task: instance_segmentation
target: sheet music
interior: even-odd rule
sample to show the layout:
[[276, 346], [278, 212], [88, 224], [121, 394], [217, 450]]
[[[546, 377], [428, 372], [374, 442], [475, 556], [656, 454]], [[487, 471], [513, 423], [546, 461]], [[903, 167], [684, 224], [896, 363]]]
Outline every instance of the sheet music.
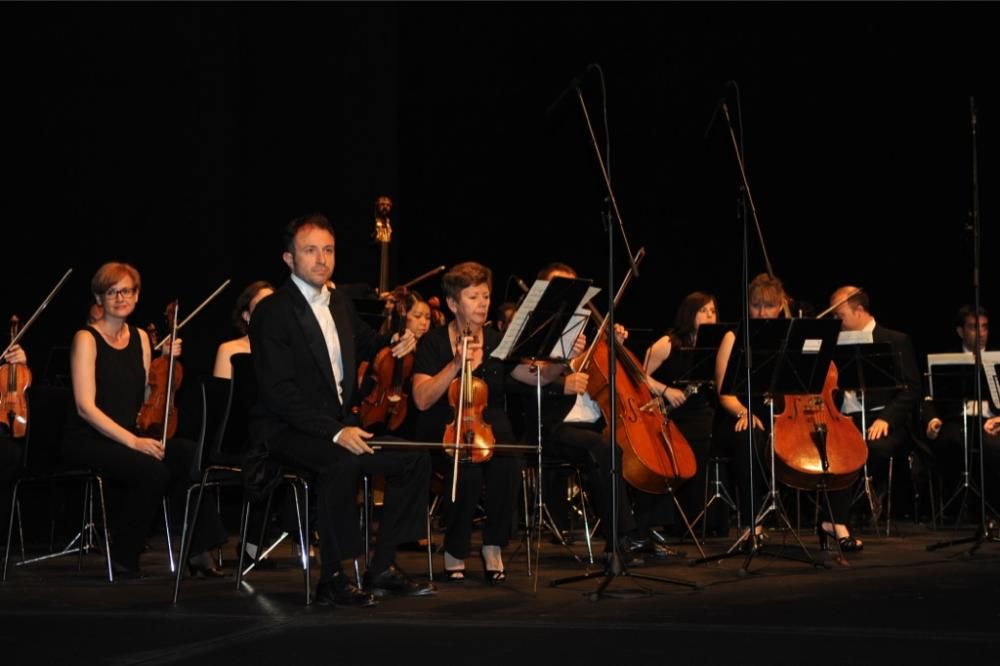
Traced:
[[[491, 357], [503, 360], [509, 356], [521, 330], [524, 326], [529, 316], [536, 308], [549, 284], [548, 280], [536, 279], [520, 304], [498, 347], [491, 353]], [[568, 344], [565, 348], [567, 352], [572, 349], [573, 343], [589, 316], [589, 311], [583, 306], [596, 296], [602, 290], [592, 286], [587, 289], [586, 294], [575, 310], [575, 314], [587, 316], [573, 316], [569, 321], [553, 351], [553, 356], [557, 358], [564, 358], [562, 350], [568, 338]]]
[[837, 345], [874, 344], [872, 331], [841, 331], [838, 335]]
[[[1000, 365], [1000, 351], [984, 351], [982, 355], [982, 363], [989, 395], [993, 406], [1000, 407], [1000, 383], [997, 372]], [[927, 354], [928, 371], [932, 382], [934, 367], [954, 365], [975, 365], [975, 358], [971, 352], [958, 352], [952, 353]], [[932, 395], [933, 395], [933, 385], [930, 386]]]

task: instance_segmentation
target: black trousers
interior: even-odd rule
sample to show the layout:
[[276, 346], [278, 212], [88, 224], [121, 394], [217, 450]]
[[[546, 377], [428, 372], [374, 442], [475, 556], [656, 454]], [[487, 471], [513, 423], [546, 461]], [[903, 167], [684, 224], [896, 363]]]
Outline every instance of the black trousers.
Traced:
[[268, 439], [267, 448], [276, 460], [297, 469], [314, 473], [313, 489], [316, 497], [316, 524], [320, 540], [321, 576], [328, 577], [339, 571], [343, 560], [361, 555], [365, 550], [359, 526], [359, 516], [356, 498], [361, 475], [385, 475], [385, 494], [373, 567], [377, 562], [392, 563], [397, 544], [416, 540], [424, 534], [430, 478], [430, 460], [426, 451], [377, 451], [373, 454], [357, 456], [329, 440], [289, 430]]
[[[482, 535], [482, 544], [503, 547], [508, 544], [513, 530], [513, 523], [523, 460], [523, 456], [512, 456], [494, 452], [491, 459], [482, 463], [460, 463], [455, 501], [448, 506], [445, 517], [446, 524], [445, 549], [453, 557], [463, 559], [469, 556], [474, 515], [481, 496], [483, 497], [486, 519]], [[452, 461], [449, 456], [446, 480], [446, 492], [450, 498]], [[512, 438], [497, 437], [498, 441], [507, 441]]]
[[[564, 422], [552, 428], [547, 439], [542, 443], [551, 454], [584, 466], [590, 488], [590, 495], [595, 511], [600, 518], [602, 535], [607, 539], [610, 535], [612, 520], [612, 497], [610, 443], [603, 433], [603, 421], [593, 424]], [[627, 498], [626, 485], [623, 481], [618, 484], [619, 535], [636, 530], [636, 521]], [[617, 467], [621, 468], [621, 453], [616, 445]]]
[[[190, 440], [178, 438], [167, 440], [165, 459], [161, 461], [106, 438], [67, 439], [62, 446], [63, 459], [70, 464], [90, 466], [98, 470], [104, 479], [111, 544], [112, 560], [133, 570], [139, 567], [139, 557], [165, 494], [170, 491], [175, 506], [183, 510], [183, 497], [191, 481], [196, 443]], [[199, 553], [225, 543], [227, 537], [214, 501], [203, 501], [197, 528], [192, 536], [191, 553]]]
[[[967, 432], [963, 433], [962, 417], [958, 419], [945, 421], [937, 438], [926, 442], [934, 457], [934, 464], [947, 484], [953, 489], [961, 480], [961, 474], [964, 468], [964, 455], [965, 437], [968, 436], [970, 482], [978, 489], [979, 485], [979, 457], [977, 449], [979, 432], [983, 427], [984, 419], [977, 417], [970, 417], [966, 419]], [[984, 483], [988, 501], [993, 502], [1000, 494], [1000, 450], [1000, 434], [991, 435], [982, 431], [983, 456], [985, 465], [985, 478]]]

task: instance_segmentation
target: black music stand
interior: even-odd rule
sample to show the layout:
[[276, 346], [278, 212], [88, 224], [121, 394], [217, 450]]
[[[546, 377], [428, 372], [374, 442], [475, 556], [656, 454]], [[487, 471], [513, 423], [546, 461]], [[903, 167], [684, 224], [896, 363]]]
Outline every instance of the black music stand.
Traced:
[[[899, 352], [894, 351], [889, 343], [856, 342], [849, 338], [839, 341], [835, 354], [834, 361], [838, 368], [838, 387], [843, 391], [851, 390], [857, 394], [861, 405], [861, 432], [867, 444], [867, 416], [866, 393], [875, 390], [896, 390], [903, 387], [899, 379]], [[880, 502], [874, 491], [866, 459], [863, 471], [863, 484], [851, 502], [852, 506], [863, 497], [867, 499], [873, 522], [876, 536], [881, 536], [879, 532], [879, 521], [882, 511]], [[889, 536], [891, 528], [891, 492], [887, 491], [886, 536]], [[889, 487], [891, 487], [892, 469], [890, 465]]]
[[[970, 467], [970, 435], [968, 431], [969, 419], [975, 420], [977, 427], [982, 427], [982, 419], [978, 413], [968, 413], [968, 403], [975, 401], [976, 372], [977, 366], [973, 354], [928, 355], [928, 381], [931, 398], [935, 401], [961, 405], [963, 441], [963, 470], [961, 474], [961, 484], [952, 496], [941, 508], [942, 520], [944, 511], [953, 503], [961, 497], [960, 508], [956, 518], [956, 524], [960, 523], [966, 512], [969, 492], [982, 499], [982, 489], [977, 488], [971, 480]], [[983, 499], [987, 509], [995, 515], [996, 511]], [[991, 408], [995, 411], [1000, 411], [999, 407], [991, 402]], [[984, 371], [988, 374], [991, 369], [984, 364]], [[935, 360], [935, 356], [944, 357]]]
[[[537, 591], [537, 579], [543, 516], [542, 482], [541, 366], [551, 363], [563, 363], [568, 359], [574, 342], [586, 324], [588, 314], [579, 312], [591, 288], [592, 280], [555, 277], [550, 280], [536, 280], [526, 295], [497, 348], [490, 355], [506, 362], [525, 363], [531, 366], [536, 378], [537, 438], [536, 452], [537, 465], [535, 521], [537, 525], [534, 584]], [[527, 526], [528, 565], [531, 576], [531, 524]]]
[[[670, 356], [679, 376], [673, 380], [676, 385], [683, 386], [686, 394], [714, 390], [715, 375], [715, 363], [719, 347], [726, 332], [737, 330], [738, 323], [701, 324], [698, 328], [696, 345], [692, 347], [671, 349]], [[689, 522], [692, 527], [702, 521], [702, 541], [706, 540], [708, 510], [717, 501], [721, 501], [736, 513], [739, 525], [739, 510], [737, 504], [721, 480], [719, 473], [719, 468], [724, 459], [716, 455], [709, 458], [709, 463], [715, 467], [711, 472], [706, 471], [705, 494], [705, 502], [701, 511]], [[707, 493], [710, 483], [713, 488], [712, 496]], [[713, 474], [714, 478], [710, 482], [708, 474]]]
[[[778, 493], [774, 447], [774, 398], [779, 395], [821, 394], [833, 355], [840, 324], [838, 320], [808, 319], [749, 319], [748, 323], [750, 336], [750, 355], [739, 342], [745, 338], [742, 324], [736, 335], [737, 345], [733, 348], [723, 381], [721, 394], [748, 395], [747, 382], [749, 377], [750, 397], [763, 400], [769, 411], [769, 493], [754, 518], [737, 540], [725, 553], [693, 561], [691, 565], [745, 554], [745, 559], [739, 573], [742, 577], [749, 573], [749, 565], [756, 555], [768, 555], [819, 566], [824, 566], [812, 557], [789, 520]], [[755, 530], [770, 513], [774, 513], [805, 554], [803, 558], [779, 551], [771, 551], [756, 538]], [[757, 461], [752, 437], [748, 437], [751, 478], [746, 480], [752, 485], [753, 466]], [[753, 427], [751, 406], [748, 405], [748, 429]]]

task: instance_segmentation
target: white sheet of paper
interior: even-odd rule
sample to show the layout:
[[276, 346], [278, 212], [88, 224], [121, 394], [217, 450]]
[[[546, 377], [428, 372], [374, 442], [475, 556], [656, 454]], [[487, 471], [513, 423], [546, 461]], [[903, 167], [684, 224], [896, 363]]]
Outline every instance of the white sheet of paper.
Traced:
[[[491, 357], [502, 359], [506, 359], [509, 355], [517, 338], [518, 333], [524, 326], [528, 316], [538, 304], [548, 285], [548, 281], [539, 279], [534, 282], [518, 308], [498, 347], [491, 353]], [[562, 350], [564, 346], [567, 353], [572, 349], [573, 342], [588, 320], [582, 316], [575, 316], [570, 319], [556, 344], [552, 354], [553, 358], [563, 358]], [[589, 312], [583, 305], [601, 292], [600, 288], [591, 286], [575, 310], [577, 314], [589, 316]]]

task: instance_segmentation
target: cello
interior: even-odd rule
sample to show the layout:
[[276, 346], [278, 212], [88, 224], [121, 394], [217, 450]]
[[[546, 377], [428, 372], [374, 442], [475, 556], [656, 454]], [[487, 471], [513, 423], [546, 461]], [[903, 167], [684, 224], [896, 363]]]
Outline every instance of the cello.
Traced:
[[[607, 325], [607, 321], [591, 305], [591, 310], [599, 324], [599, 329], [592, 344], [574, 367], [575, 371], [589, 373], [587, 391], [600, 408], [606, 423], [604, 434], [610, 436], [611, 399], [615, 400], [616, 424], [616, 442], [622, 452], [622, 477], [633, 487], [651, 494], [668, 494], [677, 482], [692, 478], [696, 474], [697, 463], [691, 446], [675, 423], [666, 416], [667, 410], [661, 397], [652, 395], [639, 359], [619, 342]], [[610, 348], [606, 338], [614, 341], [617, 361], [615, 365], [615, 394], [610, 396]], [[617, 303], [633, 275], [630, 270], [614, 298]], [[640, 250], [636, 259], [637, 264], [644, 255], [644, 250]]]
[[[24, 392], [30, 385], [32, 380], [31, 372], [24, 363], [7, 363], [0, 366], [0, 424], [6, 425], [11, 437], [20, 438], [24, 436], [26, 432], [28, 413], [28, 408]], [[17, 338], [20, 321], [16, 314], [11, 316], [10, 333], [11, 341]]]

